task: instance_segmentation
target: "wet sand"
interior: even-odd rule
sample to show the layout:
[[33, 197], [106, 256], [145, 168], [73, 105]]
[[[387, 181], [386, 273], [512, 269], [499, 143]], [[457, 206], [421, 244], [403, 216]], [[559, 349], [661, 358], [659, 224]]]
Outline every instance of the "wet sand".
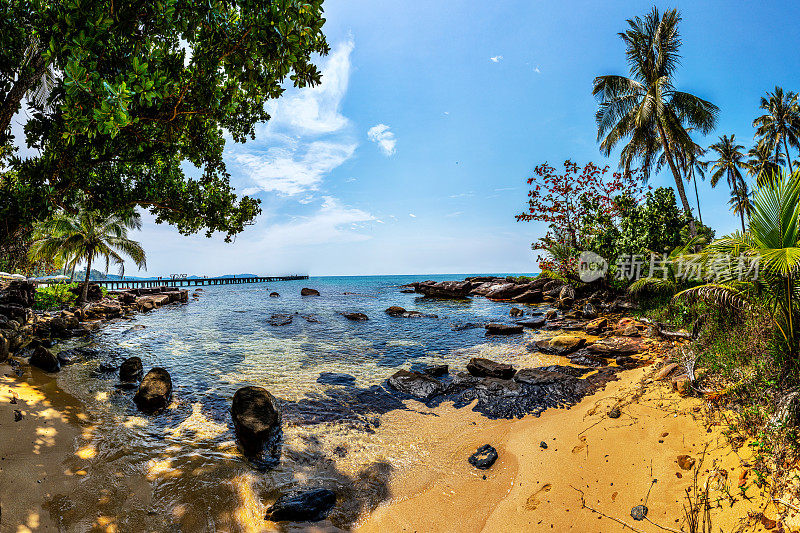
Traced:
[[[369, 505], [362, 506], [356, 531], [586, 531], [611, 532], [627, 530], [618, 520], [640, 531], [684, 530], [685, 489], [693, 484], [693, 470], [682, 470], [675, 459], [683, 453], [694, 457], [700, 467], [698, 483], [712, 482], [711, 496], [722, 506], [711, 511], [715, 530], [732, 531], [764, 508], [765, 494], [753, 484], [753, 474], [746, 478], [748, 500], [741, 498], [738, 483], [745, 464], [752, 459], [746, 446], [734, 452], [723, 435], [726, 424], [704, 425], [708, 419], [702, 399], [678, 397], [666, 384], [649, 380], [653, 366], [621, 373], [620, 379], [568, 410], [550, 409], [540, 416], [514, 420], [490, 420], [466, 408], [457, 410], [446, 404], [430, 409], [415, 401], [406, 402], [410, 410], [392, 411], [382, 416], [378, 442], [394, 443], [390, 450], [363, 449], [364, 460], [394, 462]], [[58, 505], [66, 503], [80, 484], [90, 483], [94, 471], [103, 468], [95, 458], [95, 426], [75, 399], [57, 388], [53, 379], [35, 370], [18, 379], [7, 365], [0, 365], [0, 531], [59, 531], [61, 517], [69, 514]], [[271, 503], [262, 490], [253, 489], [256, 472], [238, 481], [219, 506], [226, 509], [228, 530], [251, 531], [286, 530], [262, 519], [264, 510]], [[153, 494], [148, 477], [135, 472], [103, 473], [104, 482], [120, 485], [100, 490], [116, 498], [115, 507], [135, 507], [145, 514]], [[67, 530], [126, 531], [125, 521], [118, 528], [113, 513], [105, 513], [100, 494], [90, 521], [68, 523]], [[499, 453], [498, 462], [483, 472], [470, 466], [466, 458], [481, 445], [491, 443]], [[183, 515], [178, 505], [170, 513], [185, 531], [211, 530], [208, 522]], [[630, 515], [631, 507], [646, 503], [651, 521], [635, 522]], [[329, 520], [314, 525], [292, 526], [290, 530], [337, 530]], [[606, 416], [613, 407], [620, 408], [621, 416], [615, 420]], [[768, 506], [765, 515], [776, 519], [777, 508]], [[581, 490], [587, 505], [600, 512], [581, 507]], [[24, 416], [15, 423], [15, 408]], [[151, 468], [150, 477], [164, 475]], [[783, 523], [798, 527], [791, 518]]]

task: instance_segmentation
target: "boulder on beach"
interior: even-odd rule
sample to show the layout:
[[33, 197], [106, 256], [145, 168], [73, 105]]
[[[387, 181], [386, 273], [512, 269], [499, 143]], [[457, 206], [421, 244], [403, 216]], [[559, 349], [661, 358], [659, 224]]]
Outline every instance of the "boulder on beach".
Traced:
[[301, 296], [320, 296], [320, 292], [315, 289], [307, 288], [302, 288], [301, 291]]
[[515, 375], [515, 370], [512, 365], [493, 361], [483, 358], [472, 358], [467, 365], [467, 369], [470, 374], [477, 377], [491, 377], [503, 379], [510, 379]]
[[609, 321], [605, 318], [597, 318], [585, 324], [584, 329], [587, 333], [597, 334], [603, 332], [607, 327]]
[[266, 389], [254, 386], [246, 386], [236, 391], [232, 401], [231, 413], [238, 442], [245, 455], [251, 457], [260, 455], [264, 450], [264, 446], [280, 429], [282, 416], [276, 400]]
[[170, 375], [166, 369], [158, 367], [154, 367], [144, 376], [134, 397], [135, 402], [140, 411], [150, 414], [155, 413], [167, 407], [172, 395], [172, 383]]
[[8, 357], [10, 353], [10, 340], [6, 339], [4, 335], [0, 333], [0, 363], [4, 362]]
[[137, 382], [142, 379], [143, 373], [143, 367], [141, 359], [135, 356], [127, 359], [120, 365], [119, 373], [120, 381], [124, 383], [128, 383]]
[[397, 317], [402, 316], [406, 313], [406, 309], [402, 307], [398, 306], [391, 306], [385, 310], [385, 313], [391, 316]]
[[497, 323], [489, 323], [484, 326], [486, 330], [486, 335], [502, 335], [521, 334], [523, 331], [523, 326], [519, 325], [513, 325]]
[[588, 347], [590, 353], [596, 355], [608, 358], [615, 358], [619, 356], [636, 354], [643, 350], [643, 343], [640, 338], [630, 337], [607, 337], [596, 342]]
[[545, 353], [557, 355], [566, 355], [575, 351], [583, 347], [586, 342], [584, 338], [573, 335], [558, 335], [549, 339], [538, 340], [535, 345], [539, 350]]
[[428, 399], [442, 392], [443, 388], [441, 383], [428, 375], [417, 372], [405, 370], [399, 370], [388, 379], [389, 385], [399, 391], [419, 399]]
[[366, 314], [359, 312], [343, 312], [342, 315], [349, 320], [356, 321], [364, 321], [368, 320], [368, 316]]
[[495, 448], [489, 444], [485, 444], [469, 457], [468, 462], [476, 468], [483, 470], [488, 469], [495, 463], [498, 458], [498, 454]]
[[335, 493], [328, 489], [322, 488], [308, 491], [291, 493], [282, 496], [272, 505], [267, 509], [265, 519], [273, 521], [312, 522], [320, 521], [326, 518], [335, 505], [337, 497]]
[[39, 345], [33, 350], [29, 361], [32, 366], [35, 366], [46, 372], [56, 372], [60, 370], [60, 363], [54, 354], [49, 350], [43, 346]]

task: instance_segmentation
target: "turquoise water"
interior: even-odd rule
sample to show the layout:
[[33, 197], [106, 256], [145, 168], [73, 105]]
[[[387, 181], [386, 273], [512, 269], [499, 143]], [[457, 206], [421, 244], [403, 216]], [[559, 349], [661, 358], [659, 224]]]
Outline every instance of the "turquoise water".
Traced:
[[[66, 530], [84, 530], [98, 512], [92, 501], [103, 488], [119, 483], [119, 472], [147, 488], [141, 501], [119, 500], [111, 510], [122, 530], [137, 523], [160, 531], [177, 525], [185, 531], [233, 531], [241, 529], [229, 510], [243, 504], [242, 490], [256, 495], [249, 506], [261, 511], [260, 503], [297, 487], [322, 486], [335, 488], [343, 499], [331, 518], [336, 525], [346, 528], [365, 507], [380, 501], [382, 493], [376, 489], [394, 469], [416, 460], [401, 431], [390, 434], [381, 425], [380, 415], [390, 410], [409, 408], [397, 399], [375, 399], [388, 377], [398, 369], [424, 364], [449, 364], [452, 372], [463, 371], [470, 357], [481, 356], [527, 368], [553, 363], [523, 348], [537, 333], [503, 337], [486, 337], [483, 327], [463, 327], [493, 321], [509, 322], [510, 305], [477, 297], [462, 301], [432, 300], [400, 292], [400, 285], [414, 281], [463, 279], [464, 275], [437, 276], [320, 277], [297, 281], [203, 287], [196, 299], [109, 324], [91, 339], [91, 346], [99, 350], [100, 358], [64, 368], [57, 377], [62, 388], [83, 401], [94, 424], [84, 444], [94, 451], [91, 459], [71, 465], [89, 472], [71, 499], [85, 502], [57, 512]], [[280, 465], [260, 473], [238, 453], [229, 412], [233, 392], [246, 384], [265, 387], [281, 400], [284, 410], [284, 445]], [[132, 402], [133, 391], [116, 389], [116, 374], [97, 372], [101, 361], [118, 363], [131, 356], [140, 356], [146, 370], [158, 365], [170, 371], [174, 385], [174, 401], [167, 411], [153, 418], [140, 415]], [[344, 387], [317, 382], [322, 372], [348, 373], [353, 383]], [[383, 312], [393, 304], [431, 316], [415, 318], [390, 317]], [[342, 312], [364, 312], [370, 319], [359, 323], [340, 316]], [[291, 315], [291, 324], [271, 325], [273, 315]], [[300, 297], [302, 286], [320, 290], [320, 297]], [[268, 296], [275, 290], [280, 298]]]

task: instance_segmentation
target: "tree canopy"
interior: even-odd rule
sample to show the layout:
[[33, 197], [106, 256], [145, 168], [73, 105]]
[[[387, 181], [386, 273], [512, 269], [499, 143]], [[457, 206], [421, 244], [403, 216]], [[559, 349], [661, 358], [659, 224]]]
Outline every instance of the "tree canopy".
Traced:
[[[60, 209], [72, 211], [80, 199], [86, 209], [108, 213], [140, 206], [185, 234], [223, 232], [228, 240], [253, 221], [260, 211], [258, 199], [236, 196], [222, 157], [227, 138], [239, 143], [255, 137], [255, 124], [269, 120], [264, 103], [280, 96], [289, 82], [298, 88], [320, 83], [320, 72], [312, 62], [314, 54], [326, 54], [329, 49], [323, 33], [322, 0], [66, 0], [58, 3], [41, 0], [0, 0], [0, 190], [0, 218], [16, 222], [0, 228], [0, 246], [21, 228]], [[39, 154], [22, 158], [12, 147], [11, 116], [25, 109], [25, 139], [16, 139]]]

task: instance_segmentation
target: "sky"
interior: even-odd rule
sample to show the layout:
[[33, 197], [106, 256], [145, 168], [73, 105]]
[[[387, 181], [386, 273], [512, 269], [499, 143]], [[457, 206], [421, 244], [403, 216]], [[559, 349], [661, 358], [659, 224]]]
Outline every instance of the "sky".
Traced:
[[[428, 1], [325, 0], [325, 31], [332, 53], [317, 60], [323, 74], [321, 86], [288, 91], [269, 105], [272, 120], [258, 127], [256, 141], [226, 145], [225, 159], [237, 191], [261, 198], [263, 214], [232, 243], [223, 243], [223, 235], [182, 237], [170, 226], [156, 225], [148, 215], [143, 230], [133, 236], [143, 243], [148, 255], [147, 275], [240, 273], [334, 275], [534, 272], [539, 268], [529, 244], [546, 231], [540, 223], [516, 223], [513, 216], [526, 208], [526, 181], [535, 165], [546, 161], [557, 166], [567, 159], [616, 167], [618, 158], [600, 155], [594, 114], [598, 106], [590, 91], [595, 75], [627, 74], [623, 44], [616, 34], [626, 28], [625, 19], [646, 14], [653, 3], [635, 1]], [[661, 9], [676, 7], [682, 12], [683, 62], [676, 76], [676, 87], [712, 101], [721, 109], [716, 132], [695, 140], [705, 147], [725, 133], [749, 148], [753, 141], [752, 121], [758, 114], [759, 98], [776, 85], [800, 91], [800, 58], [796, 28], [800, 7], [791, 2], [687, 2], [655, 2]], [[738, 221], [727, 209], [728, 192], [724, 180], [714, 189], [699, 182], [703, 221], [722, 235], [736, 229]], [[673, 184], [671, 173], [663, 172], [650, 180], [653, 187]], [[125, 273], [137, 275], [130, 265]]]

